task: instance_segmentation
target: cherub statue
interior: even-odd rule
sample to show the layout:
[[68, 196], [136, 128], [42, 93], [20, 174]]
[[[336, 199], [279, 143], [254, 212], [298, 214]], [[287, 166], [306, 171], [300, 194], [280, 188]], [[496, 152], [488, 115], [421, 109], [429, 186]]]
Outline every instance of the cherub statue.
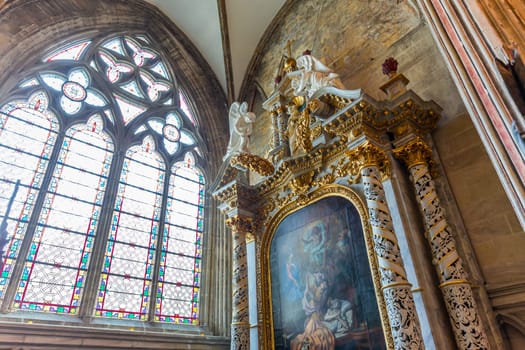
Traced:
[[318, 59], [311, 55], [309, 51], [306, 51], [303, 55], [298, 58], [296, 62], [298, 69], [288, 74], [292, 80], [291, 84], [295, 95], [300, 96], [312, 97], [319, 89], [331, 86], [342, 90], [346, 88], [339, 79], [339, 75], [335, 73]]
[[252, 126], [257, 116], [252, 112], [248, 112], [248, 106], [247, 102], [240, 103], [238, 102], [233, 102], [229, 110], [229, 120], [230, 138], [226, 154], [223, 159], [225, 160], [233, 155], [243, 153], [249, 153], [249, 137], [252, 132]]

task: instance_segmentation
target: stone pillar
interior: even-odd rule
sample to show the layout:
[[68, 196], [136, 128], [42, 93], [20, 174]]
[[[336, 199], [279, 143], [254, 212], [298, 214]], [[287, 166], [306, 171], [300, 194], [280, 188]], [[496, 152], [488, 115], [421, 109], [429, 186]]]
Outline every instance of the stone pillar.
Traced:
[[433, 261], [437, 269], [441, 289], [455, 336], [456, 342], [459, 349], [489, 349], [487, 337], [481, 321], [468, 277], [457, 251], [455, 240], [451, 233], [451, 229], [447, 222], [442, 209], [429, 168], [429, 163], [432, 153], [430, 147], [417, 137], [405, 145], [394, 150], [394, 155], [405, 163], [410, 171], [411, 179], [414, 185], [418, 202], [424, 217], [427, 239], [430, 244]]
[[279, 106], [270, 112], [272, 119], [272, 135], [273, 141], [272, 145], [274, 149], [280, 146], [282, 142], [280, 129], [280, 121], [282, 112], [282, 108]]
[[409, 350], [425, 348], [421, 333], [420, 325], [415, 306], [410, 284], [407, 279], [397, 240], [394, 231], [390, 212], [385, 197], [385, 193], [382, 185], [380, 168], [388, 166], [386, 157], [383, 151], [370, 143], [366, 143], [350, 153], [350, 157], [354, 159], [360, 169], [373, 235], [374, 248], [378, 261], [382, 289], [386, 304], [388, 317], [392, 333], [395, 349], [404, 349]]
[[232, 257], [232, 313], [231, 336], [231, 350], [248, 350], [250, 347], [250, 326], [249, 319], [248, 286], [248, 269], [247, 260], [246, 237], [252, 230], [252, 219], [248, 217], [238, 215], [229, 218], [225, 221], [231, 229], [233, 238]]

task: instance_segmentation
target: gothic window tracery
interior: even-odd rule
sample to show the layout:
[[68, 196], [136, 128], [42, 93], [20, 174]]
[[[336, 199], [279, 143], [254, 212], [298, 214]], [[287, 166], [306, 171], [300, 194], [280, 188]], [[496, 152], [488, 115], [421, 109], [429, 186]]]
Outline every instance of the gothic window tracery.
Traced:
[[198, 325], [204, 212], [204, 175], [199, 166], [202, 162], [197, 123], [162, 54], [154, 48], [153, 41], [144, 35], [122, 35], [73, 42], [44, 56], [33, 73], [22, 79], [7, 102], [0, 104], [0, 163], [3, 170], [0, 177], [0, 216], [5, 214], [6, 242], [2, 256], [0, 282], [0, 302], [4, 310], [76, 315], [182, 324]]

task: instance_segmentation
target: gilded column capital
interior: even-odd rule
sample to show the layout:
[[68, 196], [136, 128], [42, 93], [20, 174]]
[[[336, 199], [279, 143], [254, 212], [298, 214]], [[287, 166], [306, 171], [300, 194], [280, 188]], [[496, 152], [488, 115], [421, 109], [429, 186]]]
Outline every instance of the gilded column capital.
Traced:
[[432, 150], [428, 144], [424, 142], [421, 138], [417, 137], [404, 145], [394, 149], [393, 153], [395, 157], [403, 161], [409, 169], [417, 165], [423, 165], [430, 166], [432, 162]]
[[360, 145], [356, 148], [347, 152], [347, 154], [350, 159], [351, 167], [349, 168], [350, 174], [354, 179], [355, 182], [360, 175], [361, 170], [368, 167], [377, 167], [384, 176], [389, 176], [390, 170], [390, 163], [384, 150], [369, 142]]
[[253, 233], [253, 219], [250, 217], [236, 215], [238, 216], [233, 216], [226, 219], [226, 225], [227, 225], [235, 232], [240, 232], [244, 233], [249, 234]]

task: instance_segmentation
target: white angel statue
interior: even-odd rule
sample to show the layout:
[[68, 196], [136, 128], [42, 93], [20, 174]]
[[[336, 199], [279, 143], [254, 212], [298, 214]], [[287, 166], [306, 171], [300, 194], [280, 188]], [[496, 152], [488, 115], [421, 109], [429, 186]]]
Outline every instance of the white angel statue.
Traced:
[[249, 137], [252, 132], [252, 126], [257, 116], [252, 112], [248, 112], [248, 106], [247, 102], [240, 103], [235, 101], [230, 107], [229, 112], [229, 120], [230, 138], [226, 154], [223, 159], [223, 161], [235, 154], [245, 153], [249, 153]]
[[291, 84], [294, 91], [295, 95], [301, 96], [312, 97], [319, 89], [331, 86], [340, 89], [346, 89], [339, 78], [338, 74], [333, 72], [330, 68], [323, 64], [320, 60], [309, 54], [304, 54], [297, 58], [297, 64], [298, 70], [288, 74], [292, 80]]

